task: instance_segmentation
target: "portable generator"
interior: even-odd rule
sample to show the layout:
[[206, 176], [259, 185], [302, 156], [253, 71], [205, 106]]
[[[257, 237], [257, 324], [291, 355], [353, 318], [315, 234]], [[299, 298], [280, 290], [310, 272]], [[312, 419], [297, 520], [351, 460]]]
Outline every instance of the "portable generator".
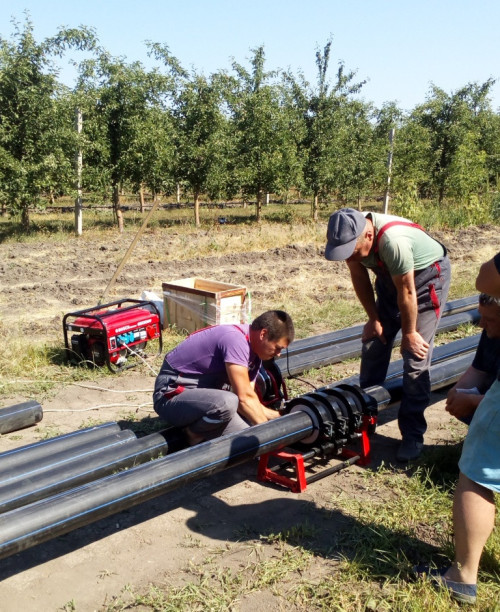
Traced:
[[[160, 316], [157, 306], [151, 301], [124, 299], [87, 309], [67, 313], [63, 318], [63, 326], [66, 356], [71, 363], [85, 362], [92, 365], [101, 366], [107, 365], [112, 372], [131, 366], [126, 364], [130, 356], [145, 356], [144, 350], [148, 341], [158, 340], [159, 347], [157, 355], [162, 352], [162, 334]], [[70, 332], [74, 333], [69, 337]]]

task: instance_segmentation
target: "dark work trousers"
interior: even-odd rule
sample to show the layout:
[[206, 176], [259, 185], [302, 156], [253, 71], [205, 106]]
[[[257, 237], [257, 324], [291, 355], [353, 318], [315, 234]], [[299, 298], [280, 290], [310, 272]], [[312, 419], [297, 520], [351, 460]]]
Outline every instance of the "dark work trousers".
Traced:
[[[430, 367], [432, 356], [434, 336], [448, 295], [451, 277], [451, 268], [449, 258], [445, 256], [434, 264], [422, 270], [415, 272], [415, 284], [418, 308], [417, 323], [417, 331], [430, 346], [426, 359], [418, 359], [406, 350], [402, 351], [403, 363], [403, 374], [402, 397], [398, 414], [398, 425], [403, 438], [423, 442], [423, 437], [427, 427], [424, 412], [430, 401]], [[401, 328], [401, 320], [397, 302], [397, 290], [390, 276], [385, 269], [380, 268], [376, 272], [375, 288], [377, 299], [377, 309], [387, 344], [383, 344], [378, 338], [363, 343], [360, 373], [360, 386], [365, 387], [382, 384], [385, 379], [396, 334]]]
[[155, 403], [154, 407], [157, 414], [171, 426], [182, 428], [189, 426], [189, 430], [202, 436], [207, 440], [245, 429], [250, 426], [238, 413], [239, 400], [235, 393], [229, 390], [210, 388], [210, 376], [199, 377], [181, 374], [172, 368], [169, 372], [162, 368], [162, 374], [167, 375], [166, 382], [169, 390], [173, 390], [180, 386], [185, 387], [182, 392], [171, 396], [167, 395]]

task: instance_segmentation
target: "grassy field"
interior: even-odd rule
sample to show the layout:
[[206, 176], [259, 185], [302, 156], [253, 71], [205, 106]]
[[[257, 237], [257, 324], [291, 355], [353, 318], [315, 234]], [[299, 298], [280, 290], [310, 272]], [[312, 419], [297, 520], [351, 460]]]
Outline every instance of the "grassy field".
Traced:
[[[458, 608], [445, 593], [438, 594], [428, 583], [411, 580], [411, 559], [432, 552], [446, 560], [453, 554], [450, 532], [452, 497], [457, 475], [460, 440], [427, 457], [410, 473], [387, 466], [364, 472], [362, 485], [368, 493], [359, 501], [341, 493], [331, 503], [334, 510], [354, 520], [339, 538], [336, 550], [322, 550], [321, 534], [314, 524], [298, 524], [293, 528], [274, 533], [262, 533], [253, 543], [255, 554], [241, 571], [233, 572], [220, 566], [217, 551], [208, 551], [203, 563], [186, 568], [190, 583], [183, 586], [159, 583], [147, 589], [133, 585], [125, 585], [123, 596], [103, 606], [109, 612], [132, 609], [158, 611], [238, 610], [241, 598], [266, 590], [279, 595], [290, 610], [383, 611], [446, 611]], [[310, 221], [308, 204], [265, 207], [261, 225], [256, 225], [252, 217], [253, 207], [203, 207], [202, 228], [194, 228], [191, 208], [161, 209], [148, 226], [151, 237], [167, 229], [176, 231], [169, 246], [178, 261], [266, 251], [292, 244], [320, 249], [324, 244], [325, 223], [332, 208], [322, 209], [320, 223]], [[6, 326], [0, 321], [2, 394], [8, 399], [22, 383], [24, 392], [50, 393], [73, 381], [90, 381], [106, 372], [70, 367], [65, 362], [58, 331], [39, 329], [36, 341], [27, 338], [24, 327]], [[286, 308], [292, 311], [299, 337], [309, 336], [317, 321], [323, 321], [326, 328], [342, 328], [364, 319], [361, 308], [347, 288], [334, 300], [297, 299], [297, 295], [284, 291], [280, 298]], [[39, 242], [56, 245], [72, 239], [72, 213], [34, 213], [32, 232], [26, 236], [20, 234], [14, 220], [0, 219], [0, 240], [8, 250], [9, 245], [24, 244], [27, 250]], [[488, 542], [481, 565], [479, 598], [474, 610], [500, 611], [500, 536], [498, 528]], [[91, 245], [117, 240], [110, 212], [96, 209], [84, 213], [84, 236], [78, 239]], [[473, 294], [477, 263], [465, 259], [450, 298]], [[121, 254], [141, 225], [142, 217], [136, 210], [125, 212], [127, 232]], [[414, 220], [424, 224], [431, 218], [435, 229], [452, 231], [440, 224], [441, 212], [427, 210]], [[332, 368], [306, 373], [307, 379], [317, 383], [339, 375]], [[184, 335], [175, 329], [165, 332], [165, 351], [178, 343]], [[441, 342], [478, 331], [469, 326], [440, 339]], [[298, 380], [290, 384], [293, 395], [310, 390]], [[317, 578], [311, 569], [328, 562], [328, 573]], [[151, 241], [148, 258], [165, 257]], [[271, 546], [273, 554], [263, 559], [257, 554], [262, 546]], [[355, 372], [359, 364], [354, 360], [345, 366]], [[77, 610], [76, 604], [68, 601], [65, 610]], [[195, 539], [187, 545], [197, 546]]]

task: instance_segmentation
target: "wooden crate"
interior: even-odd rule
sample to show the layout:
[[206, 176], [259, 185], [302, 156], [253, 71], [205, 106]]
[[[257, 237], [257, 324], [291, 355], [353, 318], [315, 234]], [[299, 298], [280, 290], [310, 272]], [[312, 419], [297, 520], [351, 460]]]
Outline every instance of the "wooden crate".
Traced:
[[196, 277], [191, 277], [162, 283], [164, 306], [164, 316], [165, 326], [174, 325], [180, 329], [184, 329], [190, 333], [206, 326], [227, 323], [247, 323], [250, 316], [250, 301], [247, 297], [247, 292], [245, 287], [220, 282]]

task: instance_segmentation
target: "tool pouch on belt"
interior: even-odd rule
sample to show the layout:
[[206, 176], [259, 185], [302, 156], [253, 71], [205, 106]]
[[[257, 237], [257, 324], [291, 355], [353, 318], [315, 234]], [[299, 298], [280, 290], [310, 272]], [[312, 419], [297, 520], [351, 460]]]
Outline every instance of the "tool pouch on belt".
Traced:
[[164, 380], [165, 390], [163, 394], [166, 399], [170, 399], [175, 396], [180, 394], [187, 388], [198, 387], [198, 377], [186, 377], [177, 371], [168, 364], [169, 368], [164, 374], [165, 379]]
[[169, 369], [163, 372], [164, 377], [164, 390], [163, 394], [166, 399], [170, 399], [181, 393], [186, 389], [203, 388], [219, 389], [228, 391], [232, 390], [230, 386], [226, 381], [224, 375], [218, 376], [214, 374], [204, 374], [198, 375], [181, 373], [170, 367]]

